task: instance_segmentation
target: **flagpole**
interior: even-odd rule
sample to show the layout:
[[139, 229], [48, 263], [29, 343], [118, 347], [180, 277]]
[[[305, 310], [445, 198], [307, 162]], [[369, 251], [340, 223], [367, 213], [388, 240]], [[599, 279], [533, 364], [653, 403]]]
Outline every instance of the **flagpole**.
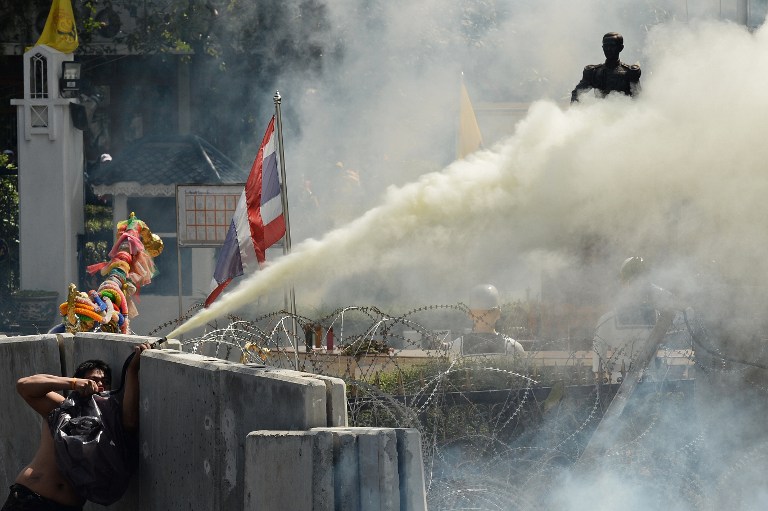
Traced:
[[[280, 165], [281, 189], [281, 199], [285, 224], [285, 231], [283, 247], [283, 251], [284, 255], [290, 253], [291, 247], [290, 225], [288, 203], [287, 183], [285, 167], [281, 111], [281, 96], [278, 89], [273, 98], [275, 105], [275, 112], [277, 123], [278, 148]], [[299, 371], [298, 355], [299, 347], [296, 305], [295, 298], [295, 291], [292, 284], [285, 298], [287, 308], [290, 307], [290, 312], [292, 316], [292, 333], [294, 344], [294, 349], [295, 369]]]
[[464, 84], [464, 74], [462, 70], [460, 73], [459, 96], [459, 112], [457, 126], [456, 125], [455, 142], [456, 158], [457, 160], [462, 158], [461, 142], [462, 128], [462, 120], [461, 111], [462, 107], [461, 104], [463, 92]]

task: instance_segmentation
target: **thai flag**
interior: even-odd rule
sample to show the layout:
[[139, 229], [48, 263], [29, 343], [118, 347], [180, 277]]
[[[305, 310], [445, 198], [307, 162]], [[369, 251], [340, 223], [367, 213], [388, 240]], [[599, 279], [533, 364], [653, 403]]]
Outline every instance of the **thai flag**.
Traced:
[[277, 165], [277, 145], [275, 137], [275, 117], [273, 116], [266, 131], [249, 176], [236, 208], [215, 268], [211, 292], [205, 301], [205, 307], [209, 306], [235, 277], [257, 271], [265, 261], [265, 250], [284, 237], [286, 229], [282, 206], [281, 189]]

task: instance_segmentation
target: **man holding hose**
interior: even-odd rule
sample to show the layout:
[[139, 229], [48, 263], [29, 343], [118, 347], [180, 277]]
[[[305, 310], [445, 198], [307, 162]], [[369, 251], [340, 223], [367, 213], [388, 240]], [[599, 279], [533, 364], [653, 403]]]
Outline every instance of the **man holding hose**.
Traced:
[[[11, 488], [10, 495], [0, 511], [80, 511], [86, 500], [78, 494], [57, 465], [53, 438], [46, 419], [43, 424], [39, 447], [32, 461], [22, 469]], [[17, 391], [30, 407], [40, 414], [44, 419], [65, 400], [60, 391], [71, 390], [86, 396], [111, 389], [111, 371], [106, 362], [91, 360], [79, 365], [73, 378], [44, 374], [38, 374], [21, 378], [17, 383]], [[150, 348], [149, 343], [134, 346], [135, 355], [127, 366], [121, 406], [123, 427], [128, 435], [137, 435], [139, 423], [139, 376], [140, 356], [143, 351]]]

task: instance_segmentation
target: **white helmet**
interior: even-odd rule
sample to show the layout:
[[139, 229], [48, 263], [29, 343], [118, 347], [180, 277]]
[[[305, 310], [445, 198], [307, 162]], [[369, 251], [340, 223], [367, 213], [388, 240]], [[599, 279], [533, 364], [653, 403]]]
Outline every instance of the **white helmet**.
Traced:
[[471, 310], [488, 310], [500, 307], [499, 306], [499, 293], [495, 286], [488, 284], [481, 284], [474, 287], [471, 292], [469, 305]]

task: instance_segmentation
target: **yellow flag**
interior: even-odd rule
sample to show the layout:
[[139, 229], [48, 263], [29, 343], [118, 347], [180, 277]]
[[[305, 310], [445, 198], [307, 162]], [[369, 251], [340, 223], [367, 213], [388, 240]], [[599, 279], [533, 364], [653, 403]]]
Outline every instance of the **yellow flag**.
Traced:
[[79, 44], [74, 15], [71, 3], [71, 0], [53, 0], [44, 29], [35, 45], [46, 45], [64, 53], [73, 53]]
[[461, 84], [459, 129], [457, 145], [457, 157], [460, 159], [483, 147], [481, 132], [466, 87], [462, 78]]

